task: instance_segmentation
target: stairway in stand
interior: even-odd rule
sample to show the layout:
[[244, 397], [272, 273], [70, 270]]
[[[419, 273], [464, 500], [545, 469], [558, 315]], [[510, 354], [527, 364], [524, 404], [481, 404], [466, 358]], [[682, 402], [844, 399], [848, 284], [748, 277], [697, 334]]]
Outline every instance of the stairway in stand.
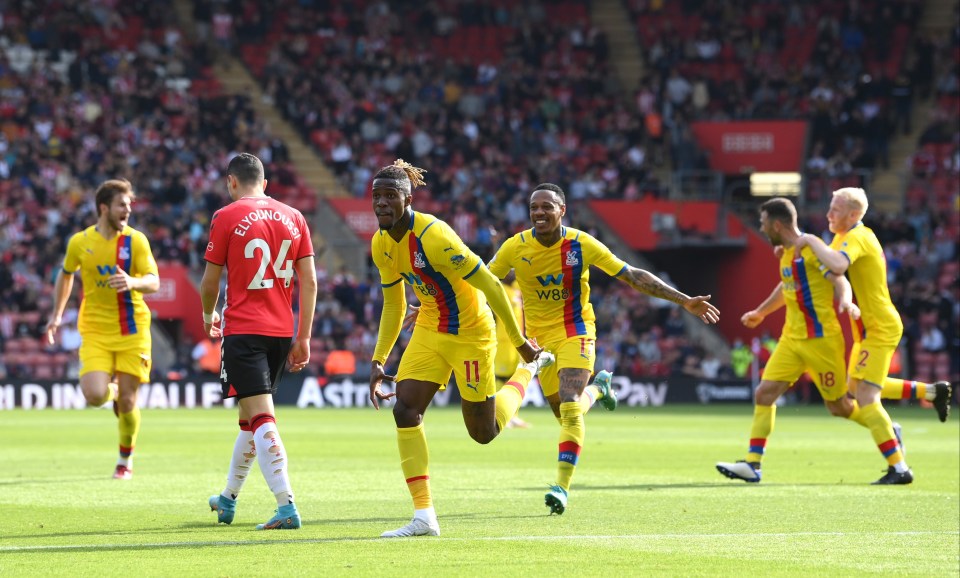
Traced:
[[[909, 159], [917, 150], [919, 136], [928, 125], [937, 106], [935, 95], [922, 101], [915, 91], [911, 116], [911, 131], [907, 134], [898, 131], [890, 140], [890, 169], [876, 169], [873, 181], [868, 188], [871, 206], [887, 213], [900, 213], [905, 205], [906, 187], [905, 177], [909, 171], [907, 165]], [[936, 38], [948, 35], [954, 22], [953, 11], [955, 0], [925, 0], [917, 34]]]
[[[239, 59], [232, 55], [220, 54], [212, 70], [227, 94], [246, 94], [257, 114], [268, 126], [271, 134], [281, 139], [287, 147], [291, 162], [303, 181], [317, 196], [318, 204], [312, 215], [305, 215], [310, 223], [316, 246], [317, 262], [332, 274], [345, 265], [356, 276], [366, 275], [366, 250], [367, 244], [359, 239], [324, 199], [349, 196], [325, 164], [322, 158], [303, 140], [298, 132], [285, 120], [274, 106], [264, 101], [262, 88]], [[185, 35], [190, 37], [195, 29], [192, 19], [192, 0], [175, 0], [174, 7]]]

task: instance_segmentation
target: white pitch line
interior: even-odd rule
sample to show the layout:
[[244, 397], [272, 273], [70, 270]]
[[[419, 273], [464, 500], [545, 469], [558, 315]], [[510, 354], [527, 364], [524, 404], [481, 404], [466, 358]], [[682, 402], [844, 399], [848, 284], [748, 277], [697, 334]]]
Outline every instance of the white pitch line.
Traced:
[[[695, 539], [700, 538], [715, 539], [753, 537], [760, 538], [821, 537], [825, 536], [838, 537], [868, 536], [872, 537], [951, 536], [960, 536], [960, 532], [948, 531], [904, 531], [882, 532], [823, 532], [739, 533], [679, 534], [589, 535], [574, 535], [455, 537], [437, 537], [438, 541], [478, 542], [515, 541], [540, 542], [586, 540], [630, 540]], [[78, 544], [26, 546], [0, 546], [0, 553], [17, 553], [98, 550], [135, 550], [177, 548], [191, 548], [237, 546], [250, 546], [280, 544], [306, 544], [380, 541], [380, 537], [367, 537], [321, 538], [236, 541], [211, 541], [169, 542], [146, 544]], [[384, 539], [394, 543], [398, 539]]]

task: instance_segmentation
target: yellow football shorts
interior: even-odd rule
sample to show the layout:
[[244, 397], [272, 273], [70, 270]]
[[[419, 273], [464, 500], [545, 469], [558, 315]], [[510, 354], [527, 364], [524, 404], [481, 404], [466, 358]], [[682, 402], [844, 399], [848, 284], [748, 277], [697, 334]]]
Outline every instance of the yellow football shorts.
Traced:
[[595, 339], [582, 336], [575, 336], [547, 343], [538, 342], [539, 346], [555, 355], [556, 363], [542, 370], [539, 375], [539, 379], [542, 391], [545, 396], [553, 395], [559, 393], [559, 369], [566, 368], [585, 369], [593, 373], [596, 356], [595, 347]]
[[846, 374], [846, 365], [844, 357], [845, 348], [844, 337], [840, 334], [835, 336], [807, 339], [781, 338], [763, 371], [763, 380], [785, 382], [792, 384], [805, 372], [810, 375], [824, 400], [831, 401], [838, 400], [847, 393]]
[[876, 386], [881, 387], [889, 372], [890, 365], [898, 344], [887, 340], [873, 339], [869, 336], [861, 341], [855, 341], [852, 347], [848, 371], [851, 378], [865, 381]]
[[451, 335], [417, 326], [402, 356], [397, 375], [398, 382], [408, 379], [437, 383], [444, 389], [453, 372], [462, 399], [473, 402], [482, 402], [496, 393], [494, 369], [494, 360], [496, 353], [496, 341], [493, 327], [488, 333], [476, 335]]
[[125, 373], [139, 377], [141, 383], [149, 383], [152, 361], [151, 355], [152, 345], [149, 330], [140, 334], [116, 337], [83, 336], [79, 351], [80, 369], [80, 377], [89, 372], [99, 371], [108, 373], [111, 377], [117, 373]]

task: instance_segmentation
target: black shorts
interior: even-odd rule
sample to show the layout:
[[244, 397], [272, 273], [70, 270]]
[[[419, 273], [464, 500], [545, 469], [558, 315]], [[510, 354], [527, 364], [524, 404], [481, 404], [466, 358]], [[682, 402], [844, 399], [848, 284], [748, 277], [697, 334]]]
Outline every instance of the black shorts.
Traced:
[[224, 336], [221, 348], [222, 360], [220, 379], [223, 398], [235, 397], [240, 399], [257, 395], [275, 393], [285, 367], [286, 359], [292, 344], [292, 337], [276, 337], [248, 334]]

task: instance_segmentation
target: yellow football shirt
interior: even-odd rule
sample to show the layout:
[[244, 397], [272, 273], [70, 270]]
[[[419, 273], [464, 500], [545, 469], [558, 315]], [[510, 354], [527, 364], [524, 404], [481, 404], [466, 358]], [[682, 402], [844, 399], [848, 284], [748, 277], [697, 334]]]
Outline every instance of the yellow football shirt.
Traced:
[[158, 268], [145, 235], [126, 225], [120, 234], [109, 240], [104, 238], [97, 230], [95, 225], [73, 235], [69, 240], [63, 266], [64, 273], [72, 274], [80, 269], [83, 292], [77, 329], [84, 335], [95, 335], [111, 337], [148, 333], [151, 315], [140, 291], [118, 292], [107, 284], [109, 277], [116, 273], [118, 266], [132, 277], [142, 277], [146, 275], [158, 275]]
[[811, 249], [805, 246], [798, 256], [795, 247], [785, 248], [780, 260], [780, 274], [786, 310], [786, 317], [781, 336], [803, 339], [837, 335], [841, 333], [841, 328], [834, 309], [834, 286], [826, 276], [830, 274], [824, 267]]
[[506, 240], [489, 264], [490, 271], [501, 279], [513, 268], [522, 294], [525, 330], [528, 335], [543, 343], [576, 336], [595, 338], [595, 315], [589, 299], [589, 266], [594, 265], [613, 277], [621, 274], [627, 267], [626, 263], [617, 257], [602, 243], [585, 232], [563, 226], [560, 239], [550, 247], [545, 246], [537, 240], [533, 229], [523, 231]]
[[410, 223], [410, 227], [400, 242], [396, 242], [387, 231], [374, 233], [371, 245], [372, 258], [380, 273], [382, 286], [389, 287], [403, 281], [412, 287], [421, 303], [416, 324], [443, 333], [458, 335], [487, 333], [494, 330], [493, 316], [484, 295], [465, 280], [475, 273], [482, 264], [481, 259], [469, 249], [449, 225], [431, 215], [414, 211]]
[[861, 311], [861, 318], [857, 324], [859, 331], [854, 333], [859, 338], [867, 337], [899, 341], [903, 328], [900, 316], [892, 302], [888, 289], [887, 278], [886, 258], [880, 243], [872, 229], [859, 222], [847, 232], [837, 234], [829, 246], [844, 255], [850, 263], [847, 272], [858, 305]]

